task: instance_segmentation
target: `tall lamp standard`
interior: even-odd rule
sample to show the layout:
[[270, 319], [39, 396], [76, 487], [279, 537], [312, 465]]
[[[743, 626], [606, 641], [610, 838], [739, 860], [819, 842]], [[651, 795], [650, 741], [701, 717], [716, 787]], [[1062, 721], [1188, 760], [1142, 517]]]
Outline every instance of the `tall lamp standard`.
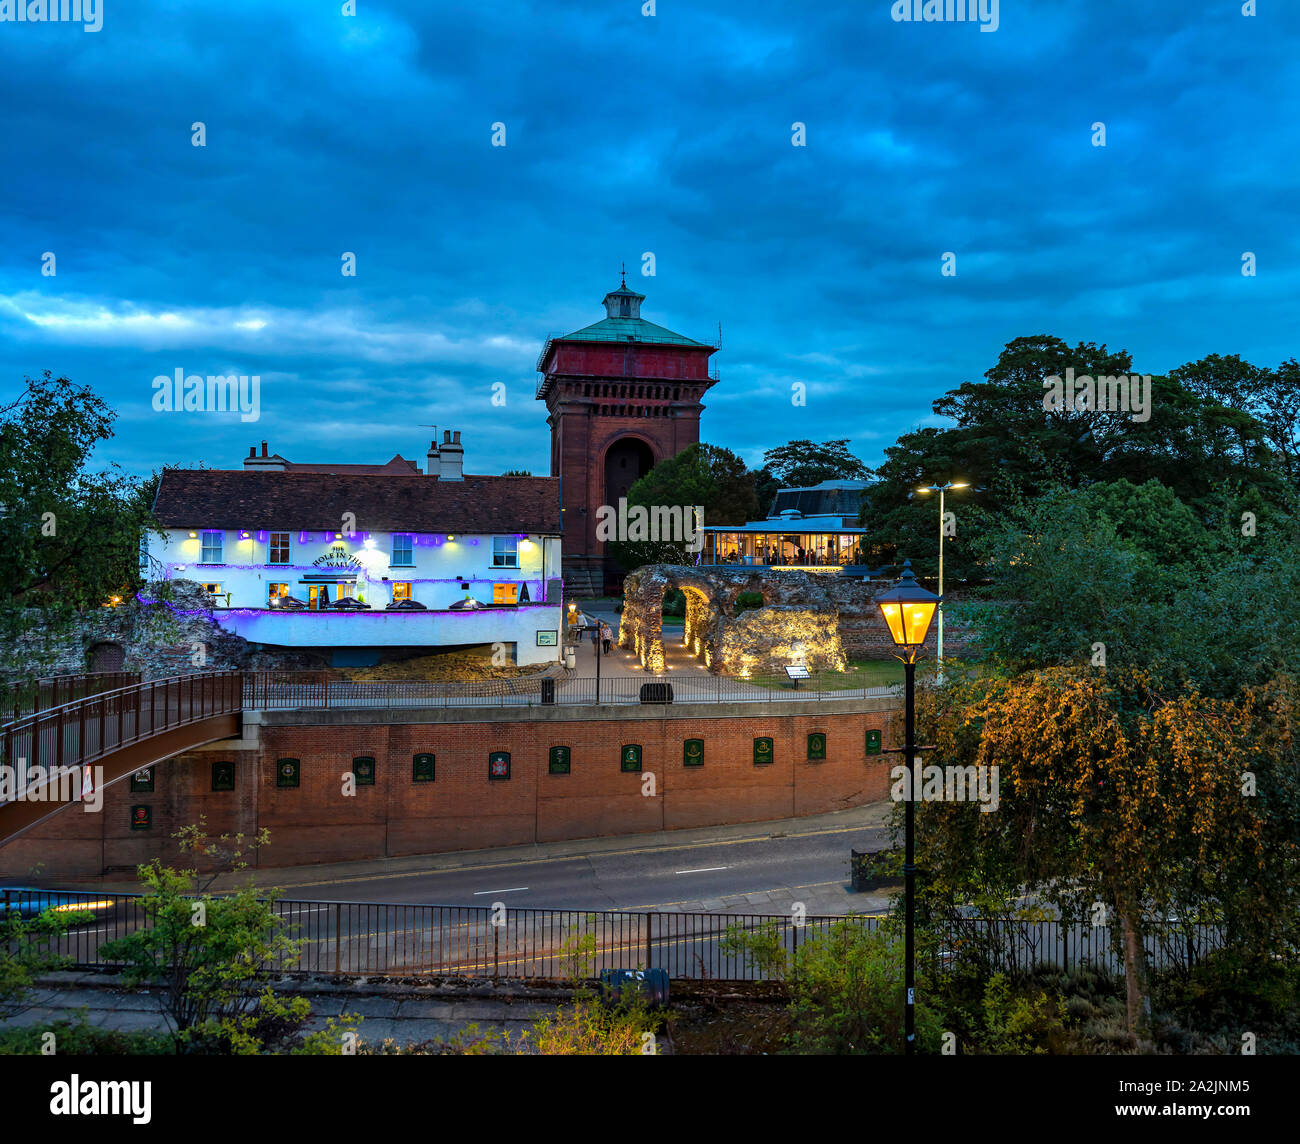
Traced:
[[[941, 598], [944, 591], [944, 566], [943, 555], [945, 534], [944, 529], [944, 499], [946, 491], [969, 488], [969, 482], [949, 482], [943, 485], [934, 485], [917, 488], [917, 492], [924, 494], [937, 491], [939, 495], [939, 530], [938, 587]], [[939, 673], [939, 681], [942, 682], [943, 646], [943, 611], [941, 603], [938, 612], [937, 647], [936, 659]]]
[[905, 1055], [913, 1055], [915, 1040], [915, 959], [914, 936], [915, 883], [914, 843], [915, 759], [918, 747], [915, 741], [915, 665], [941, 598], [917, 584], [909, 560], [905, 560], [901, 580], [897, 586], [877, 598], [877, 603], [905, 669], [905, 740], [903, 749], [906, 759], [908, 777], [905, 810]]

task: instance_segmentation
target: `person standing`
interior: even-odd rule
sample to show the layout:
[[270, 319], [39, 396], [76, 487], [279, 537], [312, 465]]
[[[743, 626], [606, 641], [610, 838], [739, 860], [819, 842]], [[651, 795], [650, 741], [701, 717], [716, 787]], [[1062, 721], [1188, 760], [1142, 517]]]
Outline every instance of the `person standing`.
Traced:
[[609, 654], [611, 649], [612, 639], [612, 631], [607, 623], [602, 622], [600, 628], [600, 633], [603, 645], [604, 654]]
[[593, 647], [593, 652], [598, 656], [600, 653], [599, 641], [600, 633], [600, 628], [598, 624], [593, 623], [590, 629], [590, 637]]

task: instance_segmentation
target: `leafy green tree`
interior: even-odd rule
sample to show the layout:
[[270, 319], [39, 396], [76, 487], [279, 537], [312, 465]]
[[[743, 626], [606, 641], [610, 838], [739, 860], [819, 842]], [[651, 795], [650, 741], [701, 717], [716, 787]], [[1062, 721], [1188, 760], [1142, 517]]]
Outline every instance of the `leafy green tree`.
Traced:
[[[116, 466], [95, 473], [89, 467], [95, 446], [112, 437], [115, 415], [92, 390], [46, 372], [38, 379], [27, 379], [23, 394], [0, 410], [0, 648], [13, 653], [18, 632], [28, 632], [27, 656], [50, 652], [59, 634], [84, 611], [101, 607], [114, 596], [126, 599], [141, 585], [140, 548], [142, 530], [150, 525], [156, 477], [141, 480], [127, 476]], [[44, 649], [29, 642], [34, 628], [46, 637]]]
[[766, 511], [779, 488], [809, 487], [830, 480], [870, 480], [873, 472], [848, 449], [849, 439], [836, 439], [818, 444], [808, 440], [797, 440], [766, 451], [763, 465], [755, 474], [756, 488], [760, 494], [759, 511]]
[[1300, 674], [1300, 567], [1290, 555], [1300, 543], [1300, 517], [1276, 507], [1252, 536], [1242, 536], [1237, 498], [1224, 493], [1200, 543], [1186, 510], [1157, 485], [1135, 486], [1117, 483], [1079, 491], [1056, 488], [1038, 499], [1018, 505], [976, 539], [979, 567], [994, 582], [987, 592], [992, 601], [951, 605], [948, 614], [973, 626], [972, 656], [1014, 674], [1037, 667], [1099, 664], [1144, 668], [1172, 688], [1189, 687], [1205, 694], [1230, 697], [1284, 673]]
[[862, 516], [869, 545], [912, 558], [919, 568], [936, 559], [938, 544], [932, 503], [916, 494], [917, 486], [960, 479], [976, 487], [952, 503], [960, 527], [944, 548], [953, 578], [980, 577], [981, 570], [967, 539], [1003, 516], [1013, 506], [1060, 484], [1073, 489], [1122, 480], [1141, 487], [1154, 480], [1168, 487], [1198, 518], [1206, 519], [1225, 488], [1253, 489], [1266, 504], [1285, 500], [1300, 406], [1300, 370], [1264, 371], [1236, 358], [1210, 357], [1151, 378], [1149, 408], [1135, 412], [1044, 409], [1044, 380], [1073, 368], [1076, 376], [1134, 376], [1131, 356], [1091, 342], [1069, 346], [1055, 337], [1041, 336], [1010, 341], [982, 381], [965, 383], [933, 402], [934, 413], [954, 420], [954, 428], [926, 428], [905, 434], [887, 450]]
[[0, 1024], [31, 1007], [33, 987], [38, 976], [64, 968], [69, 960], [50, 952], [50, 945], [70, 928], [90, 922], [94, 915], [88, 911], [58, 911], [48, 909], [33, 917], [25, 918], [16, 906], [6, 911], [0, 895]]
[[295, 957], [302, 942], [289, 938], [271, 905], [274, 897], [249, 886], [222, 897], [194, 893], [196, 871], [166, 868], [157, 859], [137, 870], [145, 891], [138, 904], [147, 924], [100, 946], [103, 958], [124, 963], [123, 979], [129, 986], [161, 986], [162, 1011], [173, 1034], [177, 1052], [222, 1052], [242, 1055], [270, 1052], [342, 1053], [343, 1034], [352, 1031], [357, 1020], [350, 1016], [328, 1022], [325, 1029], [304, 1036], [303, 1028], [311, 1013], [307, 999], [277, 997], [265, 983], [266, 972]]
[[1300, 896], [1295, 889], [1300, 850], [1300, 796], [1290, 746], [1298, 711], [1294, 684], [1246, 693], [1237, 702], [1167, 691], [1141, 670], [1053, 668], [1012, 676], [990, 670], [950, 675], [947, 686], [922, 693], [921, 728], [946, 766], [998, 767], [998, 807], [988, 814], [972, 803], [929, 801], [917, 806], [918, 863], [926, 872], [927, 909], [952, 915], [966, 905], [1004, 916], [1024, 897], [1057, 908], [1065, 919], [1107, 924], [1125, 965], [1128, 1027], [1134, 1040], [1145, 1036], [1149, 1012], [1145, 940], [1174, 915], [1223, 924], [1230, 941], [1267, 959], [1294, 949]]
[[[678, 507], [688, 522], [690, 506], [703, 506], [703, 521], [709, 525], [743, 523], [756, 517], [757, 509], [752, 477], [740, 456], [725, 448], [699, 443], [660, 463], [632, 485], [627, 496], [629, 514], [635, 505], [650, 509]], [[657, 541], [610, 540], [606, 548], [627, 571], [652, 563], [689, 564], [696, 558], [684, 542], [661, 539]]]

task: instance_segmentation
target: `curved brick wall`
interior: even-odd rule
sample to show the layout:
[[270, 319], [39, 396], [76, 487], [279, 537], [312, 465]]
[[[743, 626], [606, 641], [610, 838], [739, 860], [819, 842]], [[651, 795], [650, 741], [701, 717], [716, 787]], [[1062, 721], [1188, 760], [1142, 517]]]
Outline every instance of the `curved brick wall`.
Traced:
[[[180, 862], [169, 835], [205, 815], [210, 834], [268, 829], [272, 843], [252, 858], [258, 866], [279, 866], [469, 849], [790, 817], [843, 809], [886, 797], [892, 756], [865, 754], [865, 731], [881, 729], [885, 746], [892, 746], [896, 700], [858, 699], [664, 708], [651, 714], [641, 707], [421, 711], [387, 710], [253, 713], [246, 718], [244, 738], [211, 745], [156, 767], [153, 792], [132, 792], [124, 781], [107, 789], [101, 814], [64, 811], [0, 849], [0, 878], [23, 882], [39, 861], [43, 877], [120, 874], [157, 855]], [[342, 795], [342, 776], [361, 755], [375, 758], [375, 785], [357, 787], [354, 797]], [[277, 759], [301, 759], [298, 788], [276, 787]], [[436, 757], [434, 782], [413, 782], [413, 754], [432, 752]], [[234, 763], [234, 791], [213, 791], [214, 762]], [[500, 750], [510, 753], [510, 779], [489, 779], [489, 755]], [[552, 746], [570, 747], [570, 774], [547, 773]], [[683, 765], [684, 740], [703, 739], [705, 760], [700, 768]], [[621, 748], [641, 746], [642, 773], [621, 771]], [[808, 735], [826, 734], [825, 760], [809, 760]], [[754, 739], [771, 738], [773, 762], [754, 763]], [[148, 806], [152, 822], [147, 830], [131, 830], [132, 807]], [[642, 794], [649, 773], [654, 775], [654, 794]]]

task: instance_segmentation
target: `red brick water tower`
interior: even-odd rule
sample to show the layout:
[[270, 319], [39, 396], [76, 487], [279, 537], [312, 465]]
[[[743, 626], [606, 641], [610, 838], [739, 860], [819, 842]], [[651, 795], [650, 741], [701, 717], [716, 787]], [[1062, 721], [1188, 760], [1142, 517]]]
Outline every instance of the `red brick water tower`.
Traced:
[[569, 594], [594, 595], [611, 588], [614, 572], [596, 535], [597, 509], [602, 505], [616, 506], [634, 482], [654, 465], [698, 442], [702, 395], [717, 379], [709, 377], [709, 359], [718, 347], [695, 341], [642, 319], [639, 311], [645, 296], [626, 288], [625, 280], [605, 297], [606, 318], [566, 336], [547, 338], [536, 367], [543, 376], [535, 396], [546, 403], [551, 434], [551, 475], [561, 477], [564, 514], [563, 574]]

